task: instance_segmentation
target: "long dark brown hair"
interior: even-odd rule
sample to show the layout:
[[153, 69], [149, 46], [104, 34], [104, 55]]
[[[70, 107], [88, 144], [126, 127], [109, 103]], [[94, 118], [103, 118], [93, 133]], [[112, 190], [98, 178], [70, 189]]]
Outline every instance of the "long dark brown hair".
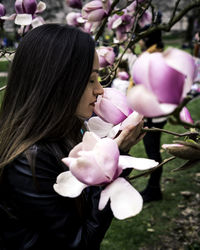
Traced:
[[18, 47], [10, 71], [6, 91], [0, 112], [0, 166], [2, 167], [10, 162], [17, 156], [23, 152], [35, 143], [41, 140], [53, 141], [60, 140], [67, 138], [72, 141], [76, 141], [80, 132], [81, 122], [75, 115], [76, 108], [88, 82], [92, 69], [94, 54], [95, 44], [90, 35], [72, 26], [55, 24], [46, 24], [32, 30], [25, 35]]

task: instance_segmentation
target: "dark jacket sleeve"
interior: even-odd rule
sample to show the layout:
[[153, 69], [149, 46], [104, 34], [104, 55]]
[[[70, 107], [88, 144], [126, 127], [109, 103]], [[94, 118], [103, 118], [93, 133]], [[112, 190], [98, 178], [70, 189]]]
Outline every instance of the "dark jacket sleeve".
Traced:
[[63, 171], [62, 167], [58, 164], [56, 157], [49, 152], [38, 149], [35, 160], [35, 172], [33, 178], [33, 173], [25, 156], [23, 155], [19, 157], [12, 163], [4, 168], [4, 188], [6, 188], [7, 205], [10, 209], [11, 213], [15, 215], [26, 232], [28, 229], [31, 240], [27, 243], [33, 246], [25, 249], [43, 249], [39, 247], [45, 246], [45, 249], [55, 249], [59, 250], [64, 249], [92, 249], [94, 250], [99, 249], [99, 246], [110, 224], [113, 217], [109, 204], [101, 211], [98, 210], [98, 203], [101, 189], [98, 187], [91, 187], [84, 191], [85, 209], [79, 210], [79, 199], [73, 199], [61, 196], [56, 193], [53, 188], [57, 177]]

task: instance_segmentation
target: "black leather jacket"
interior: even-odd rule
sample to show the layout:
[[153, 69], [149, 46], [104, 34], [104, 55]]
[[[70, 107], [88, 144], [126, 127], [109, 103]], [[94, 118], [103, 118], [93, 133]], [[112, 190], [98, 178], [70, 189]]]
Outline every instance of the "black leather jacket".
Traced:
[[95, 250], [99, 249], [102, 239], [110, 224], [113, 217], [109, 203], [103, 211], [98, 211], [98, 204], [100, 192], [100, 187], [90, 187], [83, 191], [83, 195], [77, 199], [73, 199], [60, 196], [53, 190], [53, 185], [56, 181], [57, 176], [66, 169], [52, 152], [42, 146], [34, 145], [32, 151], [35, 156], [35, 170], [31, 170], [27, 157], [23, 154], [18, 157], [11, 163], [4, 168], [3, 177], [1, 182], [0, 217], [0, 249], [11, 250], [41, 250], [45, 249], [50, 250], [66, 250], [70, 249], [91, 250]]

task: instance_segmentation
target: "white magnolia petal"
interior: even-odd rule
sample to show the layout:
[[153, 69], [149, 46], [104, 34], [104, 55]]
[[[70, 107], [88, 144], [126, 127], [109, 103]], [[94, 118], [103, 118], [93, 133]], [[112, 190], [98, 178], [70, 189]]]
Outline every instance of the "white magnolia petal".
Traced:
[[143, 115], [139, 114], [139, 113], [135, 111], [129, 115], [122, 123], [121, 125], [121, 129], [123, 129], [129, 125], [135, 126], [142, 121], [143, 117]]
[[[194, 58], [188, 53], [182, 50], [175, 48], [169, 47], [168, 49], [164, 51], [163, 56], [165, 61], [168, 65], [181, 73], [186, 75], [190, 80], [193, 80], [194, 76], [195, 66]], [[184, 60], [184, 64], [183, 62]]]
[[184, 85], [183, 91], [182, 94], [182, 99], [184, 99], [184, 98], [191, 89], [192, 85], [193, 85], [193, 81], [188, 78], [186, 78]]
[[154, 160], [150, 159], [142, 158], [138, 158], [130, 156], [124, 155], [120, 155], [119, 160], [118, 166], [123, 169], [129, 168], [133, 168], [137, 170], [145, 170], [150, 169], [156, 167], [159, 163]]
[[105, 207], [110, 197], [110, 205], [114, 215], [116, 218], [121, 220], [124, 219], [137, 215], [142, 209], [143, 204], [143, 200], [141, 196], [137, 190], [123, 178], [119, 177], [121, 178], [118, 178], [104, 189], [101, 193], [99, 204], [99, 209], [101, 210]]
[[120, 124], [116, 125], [113, 127], [112, 128], [109, 132], [108, 137], [113, 139], [117, 134], [119, 132], [121, 124], [119, 123]]
[[44, 20], [40, 17], [36, 17], [36, 18], [32, 20], [32, 25], [33, 29], [44, 24]]
[[1, 19], [4, 20], [14, 20], [16, 16], [16, 14], [13, 14], [9, 16], [2, 16]]
[[95, 134], [96, 133], [86, 131], [83, 137], [82, 143], [83, 150], [88, 151], [92, 150], [96, 144], [100, 139], [100, 137]]
[[120, 17], [114, 21], [112, 25], [112, 29], [115, 29], [122, 24], [122, 19]]
[[101, 138], [106, 137], [109, 133], [113, 126], [113, 124], [109, 123], [108, 123], [104, 121], [99, 117], [93, 117], [89, 119], [86, 125], [87, 129], [92, 132], [93, 132]]
[[142, 85], [137, 85], [131, 89], [128, 93], [127, 97], [130, 105], [133, 109], [139, 113], [144, 115], [146, 117], [154, 117], [164, 115], [166, 115], [172, 112], [177, 106], [178, 105], [172, 104], [160, 104], [156, 96]]
[[66, 171], [66, 172], [61, 173], [57, 178], [56, 184], [53, 185], [54, 190], [59, 194], [62, 196], [73, 198], [79, 196], [83, 190], [83, 189], [87, 187], [87, 185], [82, 183], [75, 178], [70, 171]]
[[162, 114], [165, 115], [172, 113], [177, 106], [176, 104], [171, 104], [161, 103], [163, 104], [159, 104], [160, 110], [162, 110]]
[[46, 3], [45, 3], [42, 1], [40, 1], [37, 5], [36, 13], [40, 13], [43, 12], [46, 8]]
[[15, 24], [20, 25], [27, 26], [25, 25], [30, 25], [32, 22], [32, 15], [30, 14], [17, 14], [14, 23], [15, 21]]

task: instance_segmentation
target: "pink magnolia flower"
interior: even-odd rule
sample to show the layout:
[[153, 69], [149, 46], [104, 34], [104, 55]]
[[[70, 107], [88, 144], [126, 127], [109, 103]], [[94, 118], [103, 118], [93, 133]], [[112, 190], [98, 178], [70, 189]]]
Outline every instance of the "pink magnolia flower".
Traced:
[[66, 0], [66, 2], [71, 8], [75, 8], [80, 9], [82, 8], [82, 1], [80, 0]]
[[81, 13], [73, 12], [71, 12], [67, 14], [66, 18], [67, 24], [78, 27], [82, 27], [84, 25], [85, 21], [82, 17]]
[[[147, 9], [140, 18], [138, 22], [138, 23], [140, 27], [144, 27], [146, 25], [150, 24], [152, 21], [152, 13]], [[129, 5], [126, 9], [128, 14], [132, 16], [133, 15], [134, 15], [137, 10], [138, 6], [139, 8], [143, 7], [141, 5], [146, 1], [142, 0], [138, 0], [140, 1], [135, 1]]]
[[181, 50], [174, 48], [168, 48], [165, 52], [161, 53], [157, 52], [151, 54], [147, 52], [143, 53], [136, 61], [133, 66], [132, 71], [132, 75], [133, 79], [136, 84], [128, 94], [128, 99], [130, 104], [133, 109], [147, 117], [154, 117], [171, 113], [181, 102], [186, 95], [190, 89], [193, 81], [195, 70], [195, 66], [193, 57], [189, 54]]
[[117, 73], [117, 77], [122, 80], [128, 80], [129, 78], [129, 74], [125, 71], [121, 71]]
[[116, 136], [119, 131], [125, 129], [129, 125], [135, 126], [142, 121], [144, 115], [141, 115], [135, 111], [132, 110], [129, 106], [126, 97], [122, 92], [117, 89], [113, 88], [104, 88], [104, 92], [103, 96], [99, 96], [95, 105], [94, 111], [98, 116], [90, 118], [85, 124], [88, 130], [93, 132], [97, 135], [102, 138], [106, 137], [113, 138]]
[[141, 122], [143, 118], [144, 117], [135, 111], [133, 111], [128, 117], [124, 119], [124, 121], [116, 125], [114, 125], [111, 123], [106, 122], [99, 117], [98, 116], [90, 118], [88, 121], [89, 122], [85, 122], [86, 128], [90, 131], [94, 133], [101, 138], [107, 137], [110, 138], [114, 138], [120, 130], [122, 130], [128, 126], [128, 125], [132, 125], [135, 126]]
[[45, 3], [41, 1], [37, 4], [37, 1], [35, 0], [16, 0], [15, 3], [15, 8], [16, 14], [13, 14], [9, 16], [6, 16], [5, 15], [4, 20], [14, 20], [15, 24], [19, 25], [24, 26], [32, 25], [34, 27], [41, 25], [45, 22], [44, 21], [42, 17], [37, 16], [37, 14], [42, 12], [46, 9], [46, 5]]
[[114, 125], [116, 125], [125, 120], [133, 111], [128, 104], [127, 100], [125, 95], [118, 90], [113, 88], [104, 88], [104, 94], [100, 96], [98, 96], [97, 101], [95, 105], [94, 112], [101, 118], [105, 121], [110, 123]]
[[57, 178], [57, 182], [54, 186], [54, 190], [61, 195], [72, 198], [80, 195], [85, 187], [95, 185], [105, 185], [105, 187], [101, 194], [99, 202], [99, 209], [102, 210], [110, 199], [111, 203], [111, 208], [115, 217], [119, 219], [124, 219], [136, 215], [141, 211], [143, 202], [141, 196], [136, 189], [129, 184], [123, 177], [119, 177], [123, 170], [131, 166], [136, 169], [141, 170], [149, 169], [154, 167], [158, 164], [153, 160], [138, 158], [127, 156], [120, 156], [117, 144], [114, 140], [107, 138], [101, 139], [92, 132], [86, 132], [83, 137], [83, 141], [73, 148], [70, 152], [68, 157], [62, 160], [69, 168], [70, 171], [62, 172]]
[[86, 4], [82, 9], [82, 14], [83, 18], [88, 20], [90, 22], [94, 22], [101, 21], [104, 17], [108, 15], [110, 8], [110, 0], [105, 1], [103, 4], [101, 0], [95, 0]]
[[109, 18], [108, 23], [108, 28], [111, 29], [115, 30], [117, 40], [122, 41], [126, 40], [127, 38], [127, 31], [128, 33], [131, 29], [134, 22], [134, 18], [130, 15], [128, 14], [126, 10], [124, 10], [124, 14], [121, 16], [115, 14], [111, 17]]
[[100, 68], [101, 67], [105, 67], [109, 65], [113, 65], [115, 59], [115, 55], [114, 51], [112, 47], [108, 47], [102, 46], [96, 49], [99, 59]]
[[183, 108], [180, 113], [180, 118], [183, 122], [184, 121], [188, 123], [192, 123], [193, 124], [194, 123], [192, 119], [191, 115], [189, 111], [186, 107], [183, 107]]

